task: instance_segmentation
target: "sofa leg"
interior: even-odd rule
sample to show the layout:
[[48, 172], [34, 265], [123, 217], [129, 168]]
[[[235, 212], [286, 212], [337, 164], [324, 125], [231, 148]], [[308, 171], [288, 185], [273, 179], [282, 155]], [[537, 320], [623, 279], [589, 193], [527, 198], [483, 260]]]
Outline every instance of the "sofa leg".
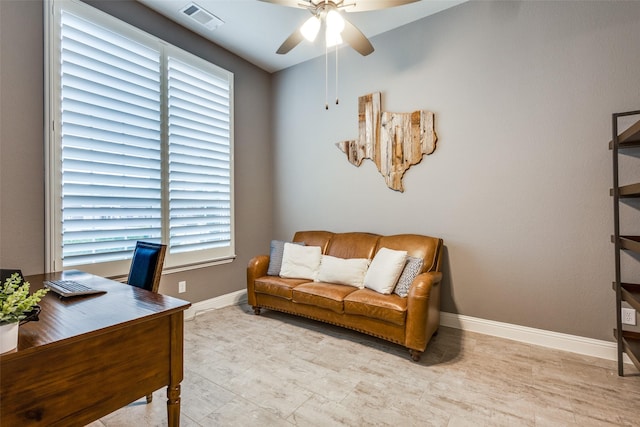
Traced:
[[411, 349], [409, 350], [412, 360], [415, 362], [419, 362], [422, 354], [422, 353], [423, 352]]
[[256, 315], [260, 315], [261, 313], [261, 307], [257, 306], [252, 306], [254, 311], [255, 316]]

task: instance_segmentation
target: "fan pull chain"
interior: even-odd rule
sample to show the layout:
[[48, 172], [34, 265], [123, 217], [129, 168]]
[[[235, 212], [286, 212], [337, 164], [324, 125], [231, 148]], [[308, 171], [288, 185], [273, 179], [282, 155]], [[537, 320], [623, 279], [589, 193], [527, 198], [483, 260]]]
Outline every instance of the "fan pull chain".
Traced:
[[335, 74], [335, 79], [336, 87], [335, 91], [336, 101], [336, 105], [340, 104], [339, 103], [338, 90], [338, 46], [336, 43], [335, 50], [335, 57], [336, 55], [335, 63], [336, 67]]
[[325, 42], [325, 109], [327, 110], [329, 109], [328, 104], [328, 47]]

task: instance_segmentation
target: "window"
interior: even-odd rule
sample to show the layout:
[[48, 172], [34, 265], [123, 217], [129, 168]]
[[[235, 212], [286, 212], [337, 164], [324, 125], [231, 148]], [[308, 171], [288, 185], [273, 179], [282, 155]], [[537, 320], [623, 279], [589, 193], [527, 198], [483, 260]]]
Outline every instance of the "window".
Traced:
[[162, 242], [168, 245], [165, 268], [170, 269], [220, 262], [234, 258], [233, 207], [233, 119], [233, 74], [79, 2], [54, 0], [47, 33], [49, 46], [48, 119], [50, 126], [47, 145], [48, 241], [50, 270], [78, 268], [107, 276], [125, 275], [136, 240]]

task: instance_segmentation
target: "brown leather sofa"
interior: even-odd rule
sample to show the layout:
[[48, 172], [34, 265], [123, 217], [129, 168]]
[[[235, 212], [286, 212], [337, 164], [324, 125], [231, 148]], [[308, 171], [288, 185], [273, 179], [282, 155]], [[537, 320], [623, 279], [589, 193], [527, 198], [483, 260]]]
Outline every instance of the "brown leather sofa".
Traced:
[[389, 295], [379, 293], [367, 288], [361, 289], [352, 286], [267, 275], [269, 256], [264, 255], [256, 256], [249, 262], [247, 270], [247, 286], [248, 302], [254, 309], [255, 314], [260, 314], [261, 307], [302, 316], [352, 329], [402, 345], [409, 349], [412, 358], [417, 362], [432, 336], [437, 333], [440, 319], [440, 284], [442, 277], [440, 269], [443, 243], [442, 239], [414, 234], [407, 234], [387, 236], [361, 232], [343, 233], [334, 233], [326, 231], [299, 231], [294, 235], [293, 242], [303, 242], [308, 246], [320, 246], [322, 254], [342, 258], [365, 258], [372, 259], [380, 248], [406, 251], [409, 256], [423, 259], [423, 267], [410, 286], [407, 297], [401, 297], [393, 293]]

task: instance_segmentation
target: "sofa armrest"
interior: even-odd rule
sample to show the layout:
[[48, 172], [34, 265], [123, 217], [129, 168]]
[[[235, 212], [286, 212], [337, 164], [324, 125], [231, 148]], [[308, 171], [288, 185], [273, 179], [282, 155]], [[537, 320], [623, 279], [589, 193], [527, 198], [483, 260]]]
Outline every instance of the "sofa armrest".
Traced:
[[267, 273], [270, 258], [266, 255], [259, 255], [252, 258], [249, 262], [247, 268], [247, 292], [248, 304], [255, 307], [256, 301], [254, 289], [255, 279], [261, 277], [265, 276]]
[[424, 351], [427, 343], [433, 334], [437, 331], [440, 321], [440, 283], [442, 279], [442, 272], [427, 272], [419, 275], [415, 278], [409, 290], [407, 303], [406, 336], [405, 346], [414, 350]]
[[428, 299], [431, 288], [435, 285], [439, 284], [442, 279], [442, 272], [427, 272], [418, 275], [414, 280], [409, 290], [408, 297], [421, 298], [423, 297]]

